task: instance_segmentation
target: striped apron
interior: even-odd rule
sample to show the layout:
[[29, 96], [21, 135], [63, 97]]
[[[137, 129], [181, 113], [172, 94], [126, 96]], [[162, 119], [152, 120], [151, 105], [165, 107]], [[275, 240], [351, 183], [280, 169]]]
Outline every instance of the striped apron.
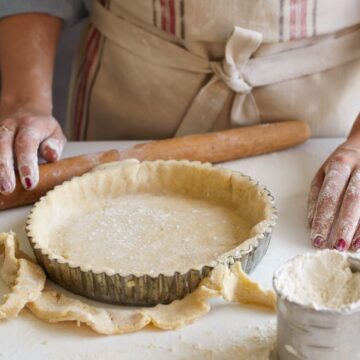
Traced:
[[102, 0], [93, 2], [89, 24], [74, 64], [68, 113], [67, 132], [71, 140], [153, 139], [206, 132], [264, 122], [298, 119], [309, 121], [314, 136], [345, 136], [360, 111], [360, 1], [356, 0], [329, 0]]

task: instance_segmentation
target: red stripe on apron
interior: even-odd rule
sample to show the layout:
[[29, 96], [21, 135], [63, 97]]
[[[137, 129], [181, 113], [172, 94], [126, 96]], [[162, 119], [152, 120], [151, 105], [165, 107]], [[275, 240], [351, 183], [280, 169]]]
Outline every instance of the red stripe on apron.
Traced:
[[81, 137], [81, 132], [82, 124], [84, 109], [84, 103], [87, 86], [89, 75], [96, 56], [99, 48], [99, 42], [101, 35], [95, 28], [94, 34], [90, 43], [89, 44], [86, 54], [86, 62], [84, 66], [84, 70], [82, 78], [79, 85], [78, 97], [76, 103], [76, 119], [75, 136], [78, 141]]
[[82, 91], [83, 85], [84, 69], [86, 68], [87, 58], [87, 54], [89, 53], [89, 49], [92, 45], [94, 41], [96, 33], [96, 32], [95, 28], [91, 26], [90, 31], [89, 29], [89, 34], [86, 45], [85, 46], [85, 60], [82, 66], [83, 67], [81, 71], [77, 80], [77, 89], [75, 93], [74, 106], [73, 110], [73, 114], [74, 128], [76, 134], [77, 132], [77, 128], [79, 127], [81, 120], [79, 116], [80, 108], [80, 99]]
[[167, 27], [166, 10], [166, 4], [165, 0], [160, 0], [161, 8], [161, 24], [162, 30], [167, 31]]
[[[82, 103], [82, 107], [81, 119], [82, 123], [79, 130], [79, 138], [86, 140], [87, 136], [88, 125], [89, 119], [88, 117], [89, 113], [89, 109], [91, 98], [92, 89], [95, 82], [100, 65], [100, 61], [102, 54], [103, 47], [105, 40], [103, 36], [99, 32], [99, 36], [97, 40], [96, 49], [96, 53], [93, 60], [88, 73], [89, 75], [87, 80], [88, 84], [85, 86], [84, 97]], [[107, 8], [109, 8], [110, 0], [100, 0], [100, 3]], [[94, 67], [94, 71], [92, 70]]]
[[296, 13], [297, 7], [296, 0], [291, 0], [290, 7], [290, 39], [292, 40], [296, 38]]
[[169, 0], [169, 4], [170, 22], [170, 30], [171, 34], [175, 35], [176, 22], [175, 13], [175, 6], [174, 1], [176, 0]]
[[301, 0], [301, 16], [300, 20], [301, 24], [301, 38], [306, 37], [307, 29], [307, 0]]

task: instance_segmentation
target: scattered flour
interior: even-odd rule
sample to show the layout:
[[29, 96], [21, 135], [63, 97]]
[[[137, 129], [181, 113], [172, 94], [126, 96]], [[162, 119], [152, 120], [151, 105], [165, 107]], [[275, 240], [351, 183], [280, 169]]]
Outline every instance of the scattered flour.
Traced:
[[[177, 341], [171, 341], [170, 345], [165, 345], [155, 342], [151, 342], [137, 343], [135, 352], [143, 359], [164, 359], [185, 360], [191, 359], [202, 360], [267, 360], [272, 359], [271, 354], [275, 344], [276, 332], [276, 322], [271, 320], [256, 326], [250, 326], [247, 330], [248, 335], [244, 337], [240, 336], [235, 332], [226, 334], [226, 339], [221, 339], [215, 331], [213, 334], [209, 335], [213, 340], [210, 345], [208, 341], [200, 342], [183, 335], [179, 336]], [[109, 360], [114, 358], [114, 349], [108, 347], [92, 353], [84, 352], [73, 358], [75, 360]], [[123, 360], [134, 359], [134, 349], [126, 348], [121, 348], [121, 351], [117, 353]]]

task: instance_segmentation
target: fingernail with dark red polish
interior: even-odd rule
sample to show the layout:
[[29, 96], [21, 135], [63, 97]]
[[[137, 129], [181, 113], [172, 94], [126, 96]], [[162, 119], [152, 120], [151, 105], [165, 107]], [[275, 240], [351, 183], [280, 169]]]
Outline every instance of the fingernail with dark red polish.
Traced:
[[26, 189], [31, 189], [32, 187], [32, 182], [30, 178], [29, 177], [25, 177], [24, 181], [25, 183]]
[[3, 181], [2, 183], [1, 181], [0, 188], [0, 192], [3, 193], [10, 193], [12, 190], [12, 186], [10, 182], [8, 181]]
[[346, 241], [344, 239], [340, 239], [335, 243], [334, 248], [340, 251], [344, 251], [346, 248]]
[[318, 237], [317, 235], [313, 241], [313, 246], [317, 248], [324, 248], [326, 245], [326, 241], [322, 236], [318, 235]]
[[352, 250], [357, 251], [360, 249], [360, 238], [356, 238], [358, 239], [355, 239], [352, 245]]

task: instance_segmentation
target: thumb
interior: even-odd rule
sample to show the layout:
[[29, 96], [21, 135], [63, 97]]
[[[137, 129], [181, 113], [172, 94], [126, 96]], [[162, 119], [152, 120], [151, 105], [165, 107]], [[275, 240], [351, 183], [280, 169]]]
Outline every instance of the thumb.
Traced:
[[61, 130], [57, 131], [56, 131], [42, 142], [40, 146], [40, 154], [45, 160], [49, 162], [53, 162], [59, 160], [62, 154], [66, 141], [66, 139]]

